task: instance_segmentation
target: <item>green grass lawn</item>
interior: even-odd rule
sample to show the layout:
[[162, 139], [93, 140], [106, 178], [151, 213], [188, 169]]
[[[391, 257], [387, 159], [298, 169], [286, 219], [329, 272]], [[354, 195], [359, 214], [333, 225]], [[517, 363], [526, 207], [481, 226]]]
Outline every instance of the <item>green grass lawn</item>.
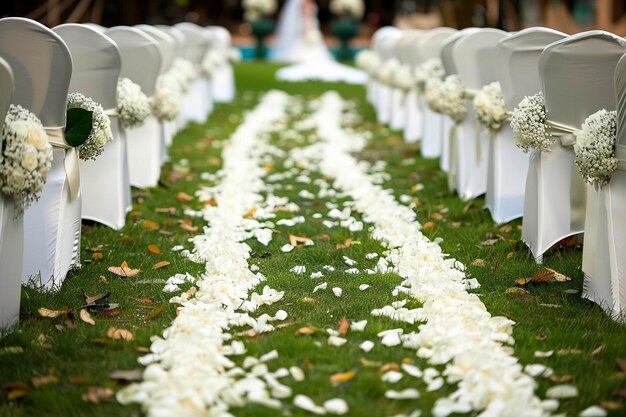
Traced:
[[[363, 87], [311, 82], [290, 84], [277, 82], [272, 75], [277, 67], [267, 64], [247, 63], [237, 66], [238, 96], [233, 103], [218, 106], [205, 125], [192, 124], [178, 134], [170, 151], [171, 162], [164, 167], [159, 188], [133, 191], [133, 208], [122, 231], [114, 231], [96, 224], [84, 224], [81, 256], [82, 270], [72, 271], [59, 292], [44, 294], [24, 288], [20, 324], [0, 339], [0, 416], [128, 416], [141, 414], [138, 406], [120, 406], [110, 394], [129, 382], [110, 373], [140, 368], [136, 360], [150, 346], [150, 337], [163, 331], [176, 315], [176, 307], [167, 302], [172, 295], [161, 292], [166, 279], [177, 273], [199, 274], [205, 269], [171, 250], [179, 244], [191, 249], [187, 239], [200, 232], [189, 231], [202, 226], [202, 219], [185, 217], [184, 208], [200, 209], [201, 204], [178, 193], [192, 194], [205, 183], [200, 174], [220, 169], [220, 148], [242, 119], [243, 111], [253, 108], [262, 92], [275, 87], [309, 100], [332, 88], [348, 99], [355, 99], [364, 121], [361, 127], [372, 132], [374, 137], [359, 157], [368, 161], [385, 160], [391, 178], [384, 186], [419, 201], [418, 218], [422, 224], [429, 222], [428, 238], [441, 237], [444, 251], [469, 266], [467, 273], [483, 285], [476, 291], [491, 313], [515, 319], [515, 354], [523, 364], [542, 363], [554, 369], [554, 377], [540, 380], [538, 396], [560, 381], [577, 385], [580, 396], [563, 402], [559, 411], [574, 417], [587, 406], [603, 404], [613, 416], [626, 415], [623, 405], [626, 387], [626, 372], [618, 367], [618, 360], [626, 357], [626, 328], [608, 319], [596, 305], [582, 299], [581, 246], [556, 248], [546, 255], [543, 266], [538, 266], [521, 240], [520, 220], [501, 226], [494, 225], [480, 198], [466, 204], [447, 192], [446, 177], [438, 168], [438, 161], [420, 159], [418, 145], [404, 143], [400, 135], [376, 124], [373, 110], [365, 101]], [[402, 348], [384, 349], [379, 345], [367, 354], [357, 347], [362, 339], [377, 341], [378, 331], [398, 327], [413, 330], [413, 326], [370, 315], [371, 310], [396, 301], [391, 292], [401, 279], [392, 274], [344, 274], [343, 255], [358, 261], [361, 270], [376, 263], [365, 258], [366, 253], [384, 251], [365, 231], [352, 233], [343, 228], [328, 229], [311, 215], [323, 211], [326, 200], [304, 200], [297, 196], [302, 189], [316, 191], [311, 184], [293, 183], [293, 189], [277, 191], [299, 205], [306, 222], [293, 227], [278, 227], [268, 248], [250, 241], [254, 253], [249, 263], [258, 265], [272, 288], [287, 292], [278, 304], [260, 309], [258, 314], [284, 309], [289, 313], [288, 326], [254, 338], [243, 338], [250, 355], [261, 355], [276, 348], [281, 356], [271, 363], [272, 368], [298, 366], [305, 370], [306, 380], [290, 384], [295, 394], [302, 393], [319, 402], [341, 396], [350, 404], [350, 416], [390, 416], [420, 408], [428, 416], [435, 400], [451, 391], [451, 386], [428, 394], [422, 381], [405, 379], [392, 386], [381, 381], [381, 365], [411, 362], [423, 369], [429, 366], [411, 350]], [[530, 276], [545, 267], [553, 268], [573, 280], [530, 286], [524, 295], [505, 292], [520, 278]], [[326, 346], [326, 328], [337, 328], [344, 315], [348, 320], [369, 320], [364, 333], [347, 333], [348, 344], [340, 348]], [[109, 293], [109, 301], [120, 305], [109, 314], [93, 314], [95, 326], [80, 321], [79, 310], [86, 304], [83, 295]], [[423, 393], [419, 400], [391, 401], [382, 397], [387, 388], [402, 389], [413, 385]], [[283, 254], [280, 249], [290, 234], [314, 238], [315, 245]], [[309, 279], [308, 273], [332, 264], [337, 271], [324, 274], [329, 290], [312, 294], [312, 288], [320, 282]], [[133, 278], [120, 278], [106, 270], [125, 261], [142, 272]], [[257, 406], [230, 410], [237, 416], [275, 416], [277, 411]], [[114, 340], [106, 336], [110, 327], [129, 329], [135, 337], [132, 341]], [[37, 312], [41, 306], [55, 311], [67, 306], [72, 313], [45, 319]], [[355, 378], [335, 385], [328, 381], [332, 374], [356, 370]], [[319, 329], [313, 335], [297, 336], [294, 332], [305, 325]], [[286, 402], [285, 415], [310, 415]], [[307, 275], [297, 276], [288, 271], [295, 265], [306, 265]], [[356, 243], [339, 251], [335, 245], [351, 237]], [[337, 299], [329, 289], [335, 286], [343, 287], [344, 295]], [[555, 351], [549, 358], [534, 358], [535, 351]], [[276, 157], [273, 170], [280, 172], [284, 161]], [[167, 267], [152, 269], [160, 261], [171, 262]], [[481, 243], [495, 237], [498, 243], [486, 246]], [[358, 291], [363, 282], [372, 286], [366, 291]], [[425, 184], [423, 191], [412, 188], [419, 183]], [[103, 388], [100, 396], [93, 387]]]

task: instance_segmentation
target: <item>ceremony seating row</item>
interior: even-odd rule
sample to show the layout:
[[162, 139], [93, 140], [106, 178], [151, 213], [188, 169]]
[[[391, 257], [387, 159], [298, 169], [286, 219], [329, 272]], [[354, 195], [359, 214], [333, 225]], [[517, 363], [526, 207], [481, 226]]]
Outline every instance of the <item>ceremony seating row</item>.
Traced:
[[[448, 187], [466, 201], [485, 194], [485, 207], [498, 225], [523, 216], [522, 238], [538, 263], [551, 247], [563, 239], [584, 233], [583, 270], [585, 274], [584, 296], [598, 303], [613, 317], [623, 320], [626, 306], [626, 261], [622, 261], [626, 244], [626, 217], [620, 216], [626, 194], [623, 171], [626, 100], [624, 96], [626, 39], [604, 31], [590, 31], [570, 36], [547, 28], [529, 28], [516, 33], [484, 28], [471, 28], [458, 31], [448, 28], [418, 31], [384, 27], [373, 35], [371, 51], [366, 51], [357, 63], [371, 74], [367, 86], [367, 97], [376, 110], [378, 121], [404, 133], [405, 141], [420, 141], [420, 154], [426, 158], [440, 158], [440, 168], [448, 174]], [[591, 176], [583, 177], [575, 149], [586, 146], [584, 124], [599, 110], [617, 111], [617, 128], [615, 154], [617, 167], [607, 184], [595, 182]], [[543, 94], [549, 148], [545, 149], [525, 145], [526, 139], [514, 130], [515, 111], [538, 93]], [[486, 125], [483, 109], [479, 105], [501, 118], [500, 127]], [[485, 102], [485, 91], [496, 92], [500, 102]], [[515, 123], [538, 123], [538, 119], [528, 118]]]
[[[236, 56], [230, 46], [230, 34], [222, 27], [202, 27], [189, 23], [170, 26], [103, 27], [91, 24], [64, 24], [51, 29], [29, 19], [9, 17], [0, 19], [0, 116], [3, 124], [10, 105], [18, 105], [29, 111], [41, 121], [52, 149], [52, 162], [39, 198], [22, 211], [12, 196], [0, 192], [0, 330], [18, 321], [21, 284], [28, 284], [43, 290], [54, 290], [60, 286], [71, 268], [80, 267], [81, 219], [95, 221], [114, 229], [121, 229], [131, 208], [131, 186], [143, 188], [157, 186], [162, 165], [167, 159], [167, 148], [176, 132], [192, 121], [204, 124], [215, 102], [225, 102], [234, 99], [235, 89], [232, 62]], [[66, 110], [69, 93], [80, 93], [100, 105], [109, 121], [113, 140], [103, 146], [101, 154], [95, 159], [79, 160], [79, 151], [65, 140]], [[119, 113], [120, 93], [118, 83], [127, 78], [138, 86], [147, 112], [135, 125], [124, 124]], [[162, 98], [163, 92], [174, 107], [170, 118], [160, 117], [152, 110]], [[0, 178], [1, 186], [8, 178]]]

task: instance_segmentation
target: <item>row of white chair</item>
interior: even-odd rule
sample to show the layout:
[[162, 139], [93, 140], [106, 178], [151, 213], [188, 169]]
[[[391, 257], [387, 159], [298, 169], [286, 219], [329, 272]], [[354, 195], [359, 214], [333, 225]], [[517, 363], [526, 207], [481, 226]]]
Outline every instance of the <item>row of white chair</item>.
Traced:
[[[573, 146], [559, 140], [562, 134], [553, 131], [554, 143], [549, 153], [536, 150], [526, 154], [517, 146], [509, 122], [494, 136], [478, 125], [474, 109], [469, 104], [467, 118], [456, 128], [456, 135], [450, 135], [451, 119], [430, 109], [416, 86], [405, 92], [392, 82], [383, 82], [373, 71], [368, 86], [368, 98], [375, 108], [379, 121], [395, 129], [403, 129], [406, 141], [421, 140], [421, 155], [427, 158], [439, 157], [441, 170], [454, 172], [452, 187], [464, 201], [486, 194], [485, 205], [496, 223], [504, 223], [523, 216], [522, 238], [538, 262], [553, 245], [565, 238], [585, 232], [583, 263], [585, 282], [584, 296], [598, 303], [613, 317], [623, 316], [626, 305], [626, 226], [626, 175], [621, 169], [614, 173], [610, 184], [597, 190], [585, 184], [576, 168]], [[512, 112], [524, 97], [543, 92], [550, 121], [579, 128], [587, 117], [601, 109], [618, 111], [617, 147], [626, 145], [626, 94], [624, 75], [626, 71], [626, 40], [606, 31], [591, 31], [570, 36], [547, 28], [529, 28], [516, 33], [507, 33], [499, 30], [472, 28], [459, 31], [448, 28], [437, 28], [429, 31], [403, 30], [387, 27], [376, 31], [371, 46], [381, 62], [381, 68], [392, 59], [415, 68], [430, 59], [439, 59], [447, 75], [457, 74], [467, 90], [478, 90], [492, 82], [499, 82], [507, 109]]]
[[[121, 229], [131, 208], [131, 185], [142, 188], [157, 186], [161, 167], [167, 156], [167, 149], [175, 133], [191, 121], [204, 123], [214, 103], [233, 100], [235, 93], [233, 66], [225, 60], [223, 65], [214, 70], [211, 79], [198, 75], [183, 98], [177, 119], [170, 122], [160, 122], [151, 114], [140, 127], [125, 129], [121, 127], [116, 117], [110, 117], [114, 140], [107, 144], [97, 160], [79, 161], [81, 191], [77, 198], [70, 197], [65, 168], [66, 149], [54, 148], [52, 165], [40, 199], [22, 214], [17, 216], [13, 199], [0, 194], [0, 329], [14, 324], [18, 320], [21, 283], [34, 284], [47, 291], [59, 288], [71, 267], [79, 266], [81, 219], [93, 220], [115, 229]], [[147, 26], [106, 28], [90, 24], [66, 24], [50, 29], [32, 20], [21, 18], [0, 18], [0, 119], [2, 123], [10, 103], [20, 105], [35, 114], [46, 128], [63, 129], [66, 123], [66, 102], [68, 93], [77, 92], [89, 97], [114, 115], [118, 79], [125, 76], [137, 84], [148, 97], [154, 94], [158, 76], [168, 71], [176, 58], [186, 59], [198, 67], [209, 51], [227, 54], [230, 48], [230, 35], [226, 29], [219, 27], [204, 28], [190, 23], [183, 23], [173, 26]]]

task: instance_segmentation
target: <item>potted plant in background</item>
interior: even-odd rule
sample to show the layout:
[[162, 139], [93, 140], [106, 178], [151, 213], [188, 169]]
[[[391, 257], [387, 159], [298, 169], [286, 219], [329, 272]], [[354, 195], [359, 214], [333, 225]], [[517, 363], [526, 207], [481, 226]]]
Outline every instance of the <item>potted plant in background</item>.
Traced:
[[266, 48], [264, 44], [264, 39], [274, 31], [274, 22], [269, 17], [275, 13], [277, 9], [277, 0], [243, 0], [244, 15], [244, 19], [251, 23], [252, 33], [256, 39], [256, 59], [264, 59], [266, 55]]
[[332, 34], [337, 37], [340, 41], [339, 59], [346, 60], [351, 58], [349, 44], [350, 40], [356, 36], [359, 29], [360, 21], [364, 14], [365, 8], [363, 0], [331, 0], [330, 5], [330, 12], [337, 17], [332, 21], [330, 26]]

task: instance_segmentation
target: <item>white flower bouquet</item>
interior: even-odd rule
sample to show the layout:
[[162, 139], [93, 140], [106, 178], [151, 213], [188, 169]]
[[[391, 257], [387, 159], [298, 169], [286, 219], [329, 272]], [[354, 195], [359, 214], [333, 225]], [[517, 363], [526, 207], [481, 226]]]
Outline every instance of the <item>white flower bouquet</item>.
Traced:
[[431, 78], [426, 80], [425, 87], [425, 95], [426, 101], [431, 110], [435, 112], [442, 113], [444, 108], [442, 93], [441, 91], [443, 87], [443, 81], [439, 78]]
[[117, 111], [120, 123], [123, 128], [129, 128], [141, 126], [145, 120], [151, 113], [151, 109], [148, 97], [142, 91], [140, 86], [127, 78], [119, 78], [117, 88]]
[[355, 19], [360, 19], [363, 17], [365, 10], [365, 5], [363, 0], [331, 0], [329, 7], [332, 14], [339, 16], [348, 16]]
[[380, 59], [378, 53], [372, 50], [366, 49], [361, 51], [356, 55], [355, 60], [356, 65], [368, 73], [370, 77], [374, 78], [378, 69], [380, 65]]
[[395, 72], [397, 71], [400, 66], [400, 62], [395, 58], [391, 58], [382, 63], [377, 72], [377, 78], [384, 84], [391, 86], [393, 82]]
[[518, 104], [511, 117], [511, 126], [513, 135], [521, 149], [526, 152], [534, 148], [544, 152], [550, 152], [550, 147], [553, 141], [547, 122], [547, 112], [544, 101], [543, 94], [540, 92], [532, 96], [527, 96]]
[[161, 122], [174, 120], [178, 115], [181, 103], [182, 95], [181, 87], [178, 79], [170, 73], [166, 73], [159, 76], [157, 79], [156, 87], [154, 95], [150, 99], [150, 103], [153, 113], [157, 118]]
[[176, 58], [173, 63], [172, 66], [168, 72], [174, 79], [176, 79], [180, 89], [183, 94], [187, 92], [189, 88], [192, 81], [198, 77], [198, 69], [193, 63], [188, 60], [181, 58]]
[[222, 66], [227, 62], [227, 57], [220, 51], [214, 50], [210, 50], [206, 52], [200, 65], [203, 75], [208, 78], [211, 78], [217, 69]]
[[417, 84], [418, 90], [420, 93], [424, 93], [426, 89], [426, 85], [428, 81], [433, 78], [441, 79], [445, 75], [445, 71], [443, 66], [441, 60], [437, 58], [431, 58], [416, 67], [414, 77]]
[[84, 160], [95, 159], [101, 154], [105, 145], [113, 140], [113, 135], [110, 126], [110, 119], [105, 113], [101, 105], [90, 98], [78, 93], [69, 93], [67, 101], [67, 109], [78, 108], [92, 112], [92, 129], [85, 142], [77, 147], [80, 158]]
[[465, 93], [465, 89], [459, 76], [457, 75], [449, 75], [443, 82], [440, 89], [442, 112], [452, 118], [456, 123], [460, 123], [465, 119], [468, 110], [467, 105], [467, 98]]
[[479, 122], [492, 132], [495, 132], [501, 129], [504, 123], [508, 118], [506, 107], [499, 82], [492, 82], [492, 83], [485, 85], [476, 95], [473, 101]]
[[414, 77], [414, 72], [410, 64], [401, 64], [396, 70], [393, 75], [392, 83], [395, 87], [407, 92], [417, 84]]
[[584, 121], [581, 131], [576, 134], [576, 143], [574, 144], [575, 158], [575, 162], [584, 180], [588, 183], [597, 187], [601, 187], [609, 183], [611, 175], [617, 168], [618, 162], [615, 155], [616, 129], [616, 112], [603, 109], [590, 116]]
[[267, 16], [271, 15], [276, 12], [278, 4], [276, 0], [243, 0], [244, 16], [247, 21], [254, 21]]
[[9, 109], [0, 133], [3, 140], [0, 155], [0, 189], [4, 195], [12, 197], [15, 201], [17, 214], [21, 213], [34, 202], [38, 200], [47, 178], [53, 158], [52, 148], [48, 141], [48, 137], [39, 119], [31, 112], [18, 105], [11, 105]]

